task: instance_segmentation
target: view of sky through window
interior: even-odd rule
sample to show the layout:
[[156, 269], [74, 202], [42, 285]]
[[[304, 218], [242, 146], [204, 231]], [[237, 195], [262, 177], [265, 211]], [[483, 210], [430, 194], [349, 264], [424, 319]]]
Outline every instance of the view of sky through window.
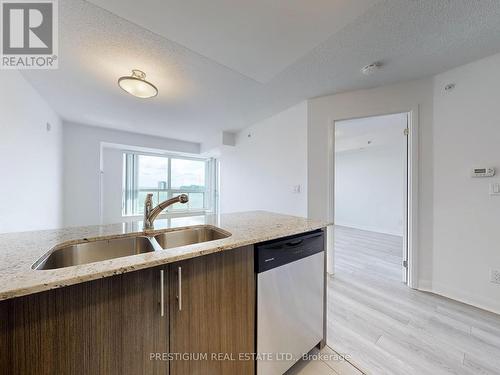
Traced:
[[205, 162], [197, 160], [177, 159], [172, 159], [171, 170], [172, 179], [171, 183], [173, 189], [183, 189], [187, 188], [192, 189], [203, 189], [205, 185]]
[[145, 155], [138, 155], [138, 166], [139, 170], [138, 177], [138, 187], [141, 189], [146, 189], [150, 188], [157, 189], [167, 189], [168, 169], [168, 158]]

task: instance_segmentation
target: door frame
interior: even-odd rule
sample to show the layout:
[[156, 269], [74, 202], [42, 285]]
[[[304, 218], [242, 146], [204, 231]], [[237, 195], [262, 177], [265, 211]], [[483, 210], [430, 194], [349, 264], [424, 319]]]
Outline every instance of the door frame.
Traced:
[[[328, 222], [334, 222], [334, 217], [335, 209], [334, 205], [335, 189], [335, 123], [339, 121], [403, 113], [407, 113], [408, 122], [407, 171], [408, 182], [407, 185], [407, 201], [405, 206], [407, 211], [405, 227], [408, 264], [407, 271], [407, 285], [414, 289], [418, 288], [418, 210], [419, 178], [419, 108], [420, 106], [416, 105], [409, 108], [393, 108], [388, 111], [381, 111], [368, 114], [364, 113], [354, 114], [348, 117], [331, 119], [329, 122], [328, 133], [328, 203]], [[335, 258], [333, 241], [329, 241], [327, 250], [330, 255], [328, 263], [330, 273], [334, 273], [334, 258]], [[328, 237], [333, 239], [333, 226], [328, 226]]]

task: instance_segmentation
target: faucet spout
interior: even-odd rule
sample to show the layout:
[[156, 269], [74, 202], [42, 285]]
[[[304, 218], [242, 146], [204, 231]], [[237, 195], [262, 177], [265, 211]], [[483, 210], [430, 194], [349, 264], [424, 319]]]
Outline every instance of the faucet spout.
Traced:
[[154, 229], [154, 222], [156, 218], [163, 210], [172, 205], [176, 203], [180, 203], [184, 204], [190, 201], [188, 195], [184, 194], [180, 194], [180, 195], [164, 201], [160, 203], [155, 207], [153, 209], [152, 198], [153, 194], [148, 194], [145, 200], [144, 215], [144, 230], [150, 230]]

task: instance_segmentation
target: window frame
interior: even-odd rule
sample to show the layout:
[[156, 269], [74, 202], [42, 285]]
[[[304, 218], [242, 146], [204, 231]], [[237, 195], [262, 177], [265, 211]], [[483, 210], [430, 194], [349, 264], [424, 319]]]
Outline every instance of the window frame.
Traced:
[[[142, 216], [143, 214], [138, 209], [143, 202], [138, 202], [138, 195], [142, 192], [153, 193], [157, 194], [161, 192], [165, 192], [168, 199], [180, 194], [200, 193], [204, 193], [204, 201], [203, 208], [194, 208], [180, 209], [174, 209], [172, 206], [162, 212], [162, 216], [183, 216], [197, 214], [216, 213], [218, 205], [217, 201], [218, 161], [214, 158], [207, 158], [181, 155], [173, 153], [159, 153], [141, 152], [124, 150], [123, 154], [122, 193], [122, 217]], [[205, 163], [205, 186], [204, 190], [187, 189], [176, 189], [172, 188], [172, 159], [200, 161]], [[138, 188], [139, 170], [139, 156], [150, 156], [168, 159], [166, 181], [167, 185], [165, 189], [153, 188]]]

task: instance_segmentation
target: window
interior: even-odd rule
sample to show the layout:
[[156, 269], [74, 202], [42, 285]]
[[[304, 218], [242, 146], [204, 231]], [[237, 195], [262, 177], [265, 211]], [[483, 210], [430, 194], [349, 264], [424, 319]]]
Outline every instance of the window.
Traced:
[[123, 172], [124, 182], [122, 212], [123, 216], [140, 215], [144, 213], [144, 202], [148, 193], [152, 193], [154, 206], [160, 202], [184, 193], [189, 196], [189, 202], [185, 204], [174, 204], [168, 208], [166, 212], [176, 213], [215, 211], [215, 191], [216, 171], [214, 159], [205, 159], [147, 154], [129, 153], [123, 153]]

